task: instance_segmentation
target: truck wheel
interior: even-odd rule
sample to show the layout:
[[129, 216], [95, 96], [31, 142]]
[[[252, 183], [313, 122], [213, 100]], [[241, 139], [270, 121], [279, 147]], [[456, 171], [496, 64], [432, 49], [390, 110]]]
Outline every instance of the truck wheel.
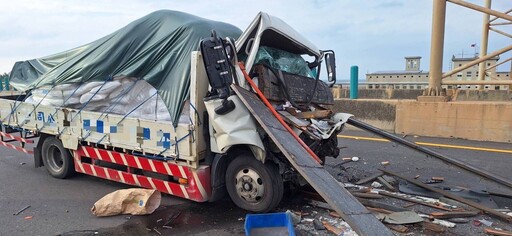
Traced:
[[43, 163], [50, 175], [56, 178], [62, 179], [67, 178], [71, 176], [75, 173], [73, 159], [71, 154], [68, 150], [64, 148], [60, 140], [55, 137], [49, 137], [44, 140], [41, 150]]
[[229, 194], [234, 203], [239, 207], [243, 209], [255, 212], [268, 212], [277, 206], [280, 202], [282, 198], [284, 190], [282, 177], [279, 173], [277, 166], [272, 163], [268, 162], [264, 164], [257, 160], [249, 154], [242, 154], [234, 158], [227, 168], [226, 175], [226, 187]]

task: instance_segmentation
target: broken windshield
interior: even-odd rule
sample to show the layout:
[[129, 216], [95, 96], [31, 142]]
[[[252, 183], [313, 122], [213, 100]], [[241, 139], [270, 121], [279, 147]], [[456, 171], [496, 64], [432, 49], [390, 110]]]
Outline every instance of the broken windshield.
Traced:
[[304, 58], [297, 54], [292, 53], [282, 50], [266, 46], [261, 46], [258, 50], [255, 60], [255, 64], [265, 64], [273, 68], [289, 73], [303, 76], [312, 78], [316, 78], [315, 77]]

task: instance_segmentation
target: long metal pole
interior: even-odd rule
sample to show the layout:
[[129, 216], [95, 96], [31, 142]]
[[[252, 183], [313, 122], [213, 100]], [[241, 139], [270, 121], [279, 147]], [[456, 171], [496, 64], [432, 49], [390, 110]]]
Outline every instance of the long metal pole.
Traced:
[[491, 15], [504, 19], [511, 21], [512, 21], [512, 15], [508, 15], [502, 12], [497, 11], [493, 10], [474, 4], [465, 1], [459, 0], [445, 0], [452, 3], [466, 7], [477, 11], [484, 12]]
[[[495, 16], [491, 19], [490, 20], [489, 22], [492, 22], [500, 18]], [[508, 13], [512, 12], [512, 9], [509, 10], [504, 12], [504, 14], [508, 14]]]
[[486, 70], [490, 70], [503, 64], [511, 60], [512, 60], [512, 56], [511, 58], [507, 58], [509, 59], [503, 60], [503, 61], [492, 66], [487, 68]]
[[[489, 14], [484, 12], [483, 16], [482, 29], [480, 52], [479, 56], [480, 58], [486, 56], [487, 52], [488, 43], [489, 29]], [[486, 62], [484, 62], [479, 64], [479, 69], [478, 80], [481, 81], [485, 80], [486, 74]], [[486, 0], [485, 3], [485, 7], [488, 9], [492, 8], [491, 7], [491, 0]], [[479, 90], [484, 90], [484, 86], [479, 86]]]
[[347, 123], [361, 129], [368, 131], [392, 141], [393, 141], [426, 154], [471, 172], [478, 175], [494, 181], [510, 188], [512, 188], [512, 181], [506, 178], [499, 176], [494, 173], [466, 163], [457, 159], [441, 154], [433, 150], [419, 145], [415, 143], [380, 129], [360, 121], [353, 118], [349, 118]]
[[434, 0], [433, 3], [432, 26], [431, 39], [430, 62], [430, 68], [429, 87], [427, 91], [427, 96], [436, 96], [440, 95], [441, 91], [442, 70], [443, 58], [444, 37], [445, 27], [446, 5], [446, 0]]
[[445, 78], [464, 70], [477, 64], [487, 60], [491, 58], [506, 52], [512, 50], [512, 45], [508, 45], [507, 47], [500, 49], [494, 52], [490, 53], [485, 56], [470, 62], [449, 72], [445, 73], [442, 77]]
[[509, 34], [500, 30], [494, 29], [496, 28], [489, 27], [489, 30], [493, 31], [497, 33], [502, 34], [502, 35], [507, 37], [512, 38], [512, 34]]

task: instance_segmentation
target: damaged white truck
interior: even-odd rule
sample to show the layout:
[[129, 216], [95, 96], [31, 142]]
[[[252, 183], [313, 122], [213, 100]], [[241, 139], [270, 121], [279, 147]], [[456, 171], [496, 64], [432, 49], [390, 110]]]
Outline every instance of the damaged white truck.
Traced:
[[[281, 20], [261, 12], [244, 32], [229, 24], [209, 20], [179, 12], [165, 10], [152, 13], [99, 40], [77, 48], [50, 56], [16, 63], [10, 76], [11, 84], [25, 94], [15, 97], [0, 98], [1, 145], [34, 155], [35, 167], [44, 166], [51, 175], [57, 178], [67, 178], [77, 172], [127, 184], [156, 189], [165, 193], [200, 202], [217, 200], [227, 192], [235, 204], [242, 208], [256, 212], [270, 211], [281, 202], [285, 188], [295, 188], [310, 182], [331, 203], [342, 204], [335, 199], [341, 186], [322, 186], [314, 184], [329, 178], [314, 179], [306, 169], [325, 171], [320, 164], [328, 156], [337, 157], [339, 153], [336, 137], [350, 115], [333, 113], [331, 109], [334, 101], [328, 85], [336, 83], [334, 52], [320, 50]], [[360, 217], [369, 212], [359, 208], [348, 213]], [[328, 84], [319, 79], [324, 61]], [[307, 151], [306, 155], [293, 154], [300, 147]], [[35, 140], [39, 140], [33, 150], [26, 147]], [[356, 201], [347, 191], [349, 197], [342, 201]], [[276, 120], [284, 121], [283, 126], [277, 125]], [[301, 137], [296, 140], [285, 137]], [[341, 213], [342, 207], [334, 207]], [[22, 143], [17, 146], [10, 141]], [[262, 116], [268, 113], [276, 116]]]

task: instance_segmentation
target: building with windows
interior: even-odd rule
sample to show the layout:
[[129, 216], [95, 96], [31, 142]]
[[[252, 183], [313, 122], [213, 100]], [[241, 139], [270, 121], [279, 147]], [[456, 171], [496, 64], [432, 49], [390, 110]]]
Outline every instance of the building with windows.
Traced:
[[[412, 57], [405, 57], [405, 70], [385, 71], [379, 71], [366, 74], [367, 88], [370, 89], [386, 88], [401, 89], [425, 89], [428, 85], [429, 75], [428, 71], [423, 71], [420, 67], [421, 57], [417, 56]], [[485, 80], [511, 80], [511, 72], [509, 71], [497, 72], [494, 66], [498, 63], [499, 57], [494, 57], [485, 61], [486, 67], [492, 69], [487, 70]], [[475, 65], [445, 79], [448, 80], [456, 80], [460, 81], [467, 80], [478, 80], [478, 65]], [[451, 68], [455, 69], [455, 68], [463, 66], [477, 58], [475, 57], [466, 58], [452, 56]], [[479, 87], [475, 85], [447, 85], [443, 86], [448, 89], [452, 89], [456, 87], [460, 89], [476, 89]], [[484, 89], [503, 90], [508, 89], [508, 85], [486, 85]]]
[[428, 84], [428, 71], [422, 71], [420, 67], [421, 57], [419, 56], [415, 56], [411, 57], [405, 57], [405, 70], [381, 71], [366, 74], [367, 88], [370, 89], [386, 88], [403, 89], [424, 89]]

